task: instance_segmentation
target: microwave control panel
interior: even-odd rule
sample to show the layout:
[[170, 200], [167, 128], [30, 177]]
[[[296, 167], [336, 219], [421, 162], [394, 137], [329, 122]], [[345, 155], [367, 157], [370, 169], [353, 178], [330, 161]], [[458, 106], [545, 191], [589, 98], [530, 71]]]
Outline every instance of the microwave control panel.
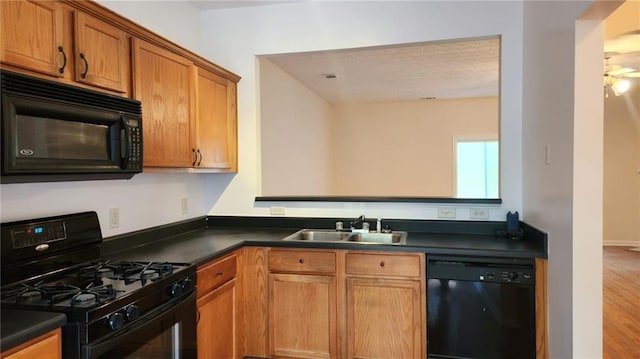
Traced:
[[131, 150], [127, 164], [127, 170], [142, 170], [142, 132], [140, 124], [140, 120], [136, 119], [128, 119], [127, 124], [129, 128], [129, 142], [131, 145]]

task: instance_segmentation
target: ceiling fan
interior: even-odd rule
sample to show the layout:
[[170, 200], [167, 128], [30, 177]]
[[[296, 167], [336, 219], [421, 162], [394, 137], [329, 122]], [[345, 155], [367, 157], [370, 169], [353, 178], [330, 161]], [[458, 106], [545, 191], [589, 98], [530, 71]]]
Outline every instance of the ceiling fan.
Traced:
[[608, 90], [611, 89], [617, 97], [626, 92], [630, 88], [631, 84], [630, 78], [640, 78], [640, 51], [634, 51], [622, 54], [615, 52], [605, 52], [604, 77], [605, 97], [608, 97]]
[[616, 96], [620, 96], [630, 88], [631, 84], [630, 78], [640, 78], [640, 30], [624, 34], [612, 39], [605, 41], [604, 64], [604, 77], [605, 97], [607, 97], [610, 88]]

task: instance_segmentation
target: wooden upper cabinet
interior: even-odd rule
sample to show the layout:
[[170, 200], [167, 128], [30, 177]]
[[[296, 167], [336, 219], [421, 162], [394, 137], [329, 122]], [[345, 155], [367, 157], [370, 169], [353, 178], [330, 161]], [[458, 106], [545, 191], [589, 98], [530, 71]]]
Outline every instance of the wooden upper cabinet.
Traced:
[[144, 167], [203, 169], [209, 172], [237, 172], [237, 88], [238, 76], [179, 46], [139, 26], [92, 1], [0, 0], [0, 61], [2, 69], [23, 73], [68, 84], [141, 100], [143, 109]]
[[193, 124], [193, 147], [196, 152], [197, 160], [194, 167], [210, 168], [233, 172], [237, 170], [236, 150], [237, 146], [237, 133], [236, 84], [231, 81], [202, 68], [196, 66], [196, 101], [197, 117]]
[[54, 77], [58, 81], [70, 84], [106, 90], [111, 93], [128, 96], [131, 85], [130, 77], [131, 67], [130, 37], [124, 30], [72, 7], [75, 3], [62, 4], [58, 1], [8, 0], [0, 2], [2, 25], [0, 34], [1, 62], [10, 69], [48, 78]]
[[52, 1], [41, 1], [22, 0], [18, 1], [0, 1], [0, 16], [1, 20], [0, 43], [1, 48], [0, 57], [1, 62], [18, 67], [57, 77], [62, 76], [66, 66], [66, 57], [71, 56], [70, 49], [63, 48], [63, 8], [60, 3]]
[[191, 167], [195, 161], [191, 151], [190, 140], [190, 123], [192, 116], [192, 78], [193, 64], [186, 59], [172, 52], [134, 37], [133, 41], [134, 77], [134, 98], [142, 102], [143, 113], [144, 165], [151, 167]]
[[123, 31], [102, 21], [78, 11], [75, 11], [75, 80], [84, 83], [122, 93], [127, 92], [129, 80], [130, 49], [129, 36]]

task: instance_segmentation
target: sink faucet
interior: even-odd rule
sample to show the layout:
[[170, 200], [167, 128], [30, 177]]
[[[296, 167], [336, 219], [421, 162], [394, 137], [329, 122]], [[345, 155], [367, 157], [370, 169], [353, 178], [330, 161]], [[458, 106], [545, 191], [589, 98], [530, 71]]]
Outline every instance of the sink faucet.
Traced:
[[[358, 229], [355, 227], [359, 225], [363, 228], [361, 229], [366, 229], [368, 230], [368, 223], [366, 221], [365, 215], [361, 215], [361, 216], [351, 221], [350, 222], [350, 228], [351, 230]], [[365, 222], [366, 224], [366, 226], [367, 228], [365, 228]]]

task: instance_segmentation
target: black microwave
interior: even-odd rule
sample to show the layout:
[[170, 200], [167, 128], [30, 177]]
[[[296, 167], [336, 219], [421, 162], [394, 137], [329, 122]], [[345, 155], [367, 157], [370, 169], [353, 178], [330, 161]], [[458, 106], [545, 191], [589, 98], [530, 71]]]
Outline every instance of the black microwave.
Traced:
[[1, 92], [2, 169], [0, 181], [6, 183], [115, 179], [128, 179], [143, 169], [142, 107], [139, 101], [112, 95], [2, 70], [1, 75]]

